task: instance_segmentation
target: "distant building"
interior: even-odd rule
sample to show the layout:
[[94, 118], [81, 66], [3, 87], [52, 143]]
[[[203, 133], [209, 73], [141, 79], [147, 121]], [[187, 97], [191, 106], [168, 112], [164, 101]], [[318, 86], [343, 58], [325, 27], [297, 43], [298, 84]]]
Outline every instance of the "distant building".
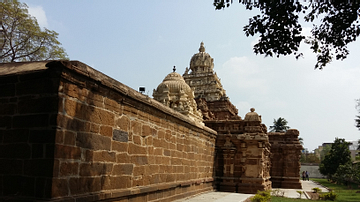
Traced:
[[[347, 141], [349, 144], [350, 142], [349, 149], [351, 153], [351, 158], [354, 162], [356, 155], [357, 157], [358, 152], [357, 147], [358, 149], [358, 141]], [[314, 150], [315, 155], [322, 160], [321, 157], [321, 153], [325, 147], [329, 145], [331, 146], [334, 143], [324, 143], [320, 146], [318, 146], [318, 148]]]

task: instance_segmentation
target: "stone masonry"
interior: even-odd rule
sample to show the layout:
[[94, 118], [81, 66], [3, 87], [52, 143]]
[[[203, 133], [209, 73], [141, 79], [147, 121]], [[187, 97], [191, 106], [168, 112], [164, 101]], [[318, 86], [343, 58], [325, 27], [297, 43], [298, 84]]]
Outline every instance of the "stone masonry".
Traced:
[[42, 201], [170, 201], [213, 189], [213, 169], [216, 132], [138, 92], [77, 61], [55, 61], [50, 63], [44, 62], [1, 64], [0, 69], [0, 156], [0, 201], [17, 201], [21, 200]]
[[238, 114], [238, 109], [231, 103], [214, 70], [213, 58], [205, 51], [204, 43], [200, 43], [199, 53], [194, 54], [190, 61], [190, 66], [182, 76], [174, 71], [166, 76], [162, 83], [154, 90], [153, 99], [138, 92], [78, 61], [61, 61], [10, 63], [0, 64], [0, 201], [64, 201], [69, 202], [86, 201], [170, 201], [212, 190], [245, 193], [255, 193], [259, 190], [268, 190], [272, 188], [302, 188], [299, 179], [301, 146], [298, 140], [299, 131], [291, 129], [284, 133], [268, 133], [266, 127], [253, 107], [243, 120]]
[[299, 131], [295, 129], [290, 129], [285, 133], [276, 132], [274, 133], [268, 133], [269, 139], [271, 146], [271, 162], [272, 164], [270, 174], [273, 188], [282, 188], [301, 189], [301, 183], [299, 180], [299, 176], [301, 164], [300, 165], [299, 157], [303, 148], [298, 139]]

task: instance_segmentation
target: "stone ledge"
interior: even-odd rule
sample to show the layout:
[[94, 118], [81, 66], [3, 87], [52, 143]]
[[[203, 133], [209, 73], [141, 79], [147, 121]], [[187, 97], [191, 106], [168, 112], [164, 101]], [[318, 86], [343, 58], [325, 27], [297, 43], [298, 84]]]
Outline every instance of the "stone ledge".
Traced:
[[[82, 201], [86, 202], [87, 201], [110, 200], [114, 199], [115, 200], [125, 197], [134, 197], [137, 195], [144, 195], [159, 191], [163, 191], [178, 188], [184, 188], [192, 186], [197, 186], [203, 183], [212, 183], [214, 178], [206, 178], [204, 179], [200, 179], [178, 182], [162, 184], [146, 186], [141, 186], [132, 188], [102, 192], [74, 196], [72, 197], [64, 197], [51, 199], [46, 201], [59, 202], [68, 202]], [[196, 192], [194, 193], [204, 192], [199, 189], [193, 191], [175, 195], [169, 196], [171, 197], [161, 198], [154, 201], [160, 201], [168, 199], [177, 198], [175, 199], [182, 198], [192, 195], [191, 193]], [[213, 188], [204, 188], [206, 190]], [[184, 197], [178, 197], [182, 195]]]

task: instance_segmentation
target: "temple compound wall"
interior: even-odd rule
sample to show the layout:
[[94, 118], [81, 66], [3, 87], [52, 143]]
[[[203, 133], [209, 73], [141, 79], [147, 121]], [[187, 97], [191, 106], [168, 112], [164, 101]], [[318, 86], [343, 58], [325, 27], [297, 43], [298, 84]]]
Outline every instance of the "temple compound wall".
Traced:
[[202, 124], [114, 80], [82, 63], [74, 61], [54, 61], [50, 62], [10, 63], [0, 65], [0, 201], [153, 201], [169, 201], [189, 196], [214, 189], [214, 163], [216, 132]]

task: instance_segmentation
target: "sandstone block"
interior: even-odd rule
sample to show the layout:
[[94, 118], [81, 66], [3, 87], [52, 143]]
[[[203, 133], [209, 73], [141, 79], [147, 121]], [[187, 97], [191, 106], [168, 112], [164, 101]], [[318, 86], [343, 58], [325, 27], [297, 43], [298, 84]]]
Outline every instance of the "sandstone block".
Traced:
[[55, 149], [54, 158], [67, 159], [80, 159], [81, 157], [81, 149], [79, 147], [75, 147], [62, 145], [55, 145]]
[[148, 164], [148, 157], [146, 156], [131, 156], [131, 163], [132, 163], [138, 166], [139, 165], [144, 165]]
[[80, 165], [80, 176], [97, 176], [111, 174], [112, 168], [113, 170], [113, 164], [111, 163], [83, 163], [81, 164]]
[[101, 190], [101, 177], [79, 177], [81, 178], [76, 177], [74, 178], [70, 178], [69, 182], [69, 186], [70, 194], [72, 195], [83, 194], [87, 193], [97, 192]]
[[104, 136], [112, 137], [113, 133], [113, 131], [112, 127], [108, 126], [101, 126], [100, 129], [100, 134]]
[[106, 97], [104, 99], [105, 109], [115, 112], [119, 112], [117, 113], [120, 114], [122, 113], [122, 108], [120, 107], [122, 107], [117, 101], [110, 99]]
[[131, 121], [130, 128], [131, 126], [131, 130], [134, 135], [142, 135], [141, 133], [142, 125], [139, 121], [133, 120], [135, 121]]
[[133, 137], [133, 142], [138, 145], [142, 145], [142, 137], [135, 135]]
[[128, 152], [130, 154], [147, 154], [147, 150], [146, 147], [144, 147], [131, 143], [129, 143], [129, 147]]
[[111, 143], [113, 152], [114, 151], [123, 152], [127, 152], [128, 150], [128, 145], [130, 144], [122, 142], [113, 141]]
[[120, 189], [127, 188], [131, 187], [131, 177], [129, 176], [119, 176], [115, 177], [110, 177], [111, 183], [111, 188], [114, 189]]
[[125, 115], [121, 116], [121, 117], [117, 119], [116, 124], [121, 130], [126, 131], [130, 131], [130, 119], [126, 116]]
[[105, 137], [100, 135], [89, 133], [78, 133], [77, 135], [76, 142], [76, 146], [90, 149], [99, 150], [110, 150], [111, 146], [111, 140], [109, 137]]
[[145, 137], [148, 136], [152, 135], [152, 130], [149, 125], [145, 125], [145, 123], [142, 127], [142, 131], [141, 136]]
[[75, 162], [62, 162], [60, 165], [59, 175], [62, 176], [72, 176], [80, 174], [78, 173], [79, 167], [79, 163]]
[[134, 165], [132, 164], [117, 164], [115, 165], [114, 166], [111, 174], [114, 175], [132, 175], [134, 170], [135, 173]]
[[52, 192], [52, 197], [59, 197], [68, 196], [69, 193], [68, 192], [69, 188], [67, 187], [69, 186], [67, 180], [65, 179], [59, 179], [56, 178], [52, 179], [52, 189], [51, 194]]
[[126, 153], [120, 153], [116, 154], [116, 160], [117, 158], [116, 162], [119, 163], [130, 163], [130, 158], [128, 154]]
[[65, 131], [64, 134], [64, 144], [69, 145], [73, 145], [73, 147], [76, 143], [76, 133], [69, 131]]

